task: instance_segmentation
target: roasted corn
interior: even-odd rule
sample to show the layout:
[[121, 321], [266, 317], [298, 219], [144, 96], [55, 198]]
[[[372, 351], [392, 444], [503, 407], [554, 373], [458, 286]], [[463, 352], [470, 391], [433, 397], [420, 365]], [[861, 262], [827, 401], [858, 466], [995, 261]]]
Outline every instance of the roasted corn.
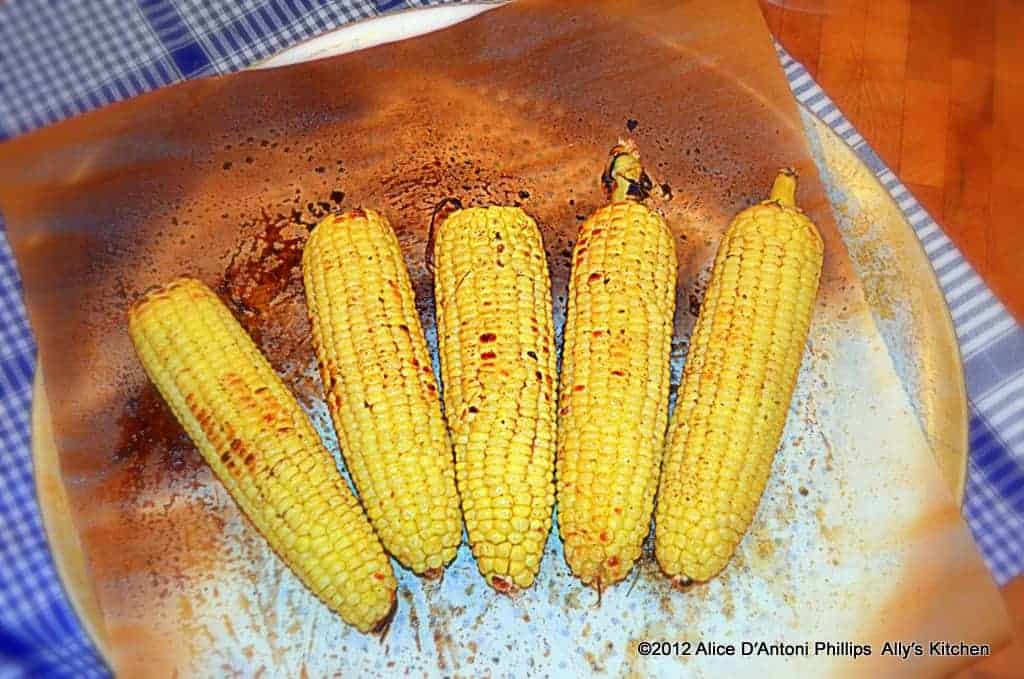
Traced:
[[599, 590], [624, 578], [640, 555], [642, 544], [649, 531], [666, 430], [670, 379], [669, 368], [673, 322], [677, 263], [673, 235], [663, 218], [642, 203], [651, 185], [632, 146], [616, 146], [604, 180], [612, 201], [595, 212], [583, 225], [574, 248], [568, 300], [559, 405], [558, 442], [556, 469], [559, 525], [567, 561], [575, 576]]
[[347, 622], [365, 632], [385, 627], [395, 607], [396, 582], [390, 563], [363, 512], [298, 403], [247, 334], [213, 292], [196, 280], [181, 278], [151, 292], [129, 310], [129, 331], [142, 365], [211, 468], [247, 516], [304, 584]]
[[679, 584], [710, 579], [726, 566], [754, 517], [781, 437], [807, 338], [823, 260], [823, 242], [815, 226], [795, 204], [795, 173], [783, 170], [776, 179], [769, 199], [740, 213], [731, 224], [718, 251], [707, 291], [690, 343], [661, 478], [656, 513], [656, 557], [663, 571]]
[[550, 527], [554, 495], [553, 471], [556, 427], [555, 405], [556, 373], [550, 282], [541, 236], [535, 221], [517, 207], [488, 207], [456, 210], [440, 221], [433, 233], [432, 259], [435, 272], [435, 295], [445, 410], [456, 454], [456, 474], [469, 540], [480, 571], [490, 585], [503, 593], [530, 586], [536, 577]]
[[383, 215], [371, 210], [355, 210], [323, 219], [313, 231], [303, 252], [303, 275], [315, 347], [326, 397], [343, 455], [364, 507], [386, 550], [409, 569], [429, 577], [439, 576], [458, 551], [462, 529], [451, 444], [442, 416], [437, 386], [416, 307], [410, 280], [395, 233]]

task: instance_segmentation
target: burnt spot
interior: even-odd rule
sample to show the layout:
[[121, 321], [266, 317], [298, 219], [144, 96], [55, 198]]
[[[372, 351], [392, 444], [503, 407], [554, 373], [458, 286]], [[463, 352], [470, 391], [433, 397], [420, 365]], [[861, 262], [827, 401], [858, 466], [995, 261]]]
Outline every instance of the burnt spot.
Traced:
[[407, 335], [411, 334], [410, 333], [410, 330], [407, 324], [401, 324], [397, 327]]
[[593, 337], [597, 338], [603, 336], [604, 332], [601, 330], [595, 330], [591, 333]]
[[534, 360], [539, 360], [538, 356], [537, 356], [536, 352], [535, 352], [531, 350], [526, 352], [526, 355]]
[[480, 353], [480, 358], [483, 360], [492, 360], [496, 359], [496, 353], [492, 351], [488, 351]]
[[603, 278], [603, 274], [599, 272], [591, 273], [587, 281], [591, 283], [599, 281]]
[[611, 373], [612, 375], [621, 377], [625, 376], [625, 372], [621, 370], [612, 370]]
[[482, 333], [479, 338], [481, 343], [490, 343], [496, 341], [497, 338], [495, 333]]
[[212, 415], [209, 411], [196, 407], [194, 411], [195, 416], [202, 430], [209, 435], [211, 434]]
[[470, 406], [467, 408], [467, 412], [471, 414], [475, 414], [479, 412], [479, 409], [475, 406]]
[[495, 575], [491, 577], [491, 583], [494, 589], [500, 593], [505, 594], [511, 594], [515, 590], [513, 583], [507, 578], [503, 576]]
[[695, 293], [690, 293], [689, 298], [689, 310], [690, 314], [694, 316], [698, 316], [700, 311], [701, 303], [701, 299]]
[[688, 591], [690, 587], [694, 585], [695, 581], [690, 577], [683, 575], [678, 575], [671, 577], [670, 582], [673, 589], [680, 592], [684, 592]]
[[579, 384], [578, 384], [573, 387], [573, 391], [576, 392], [581, 392], [585, 390], [585, 385]]

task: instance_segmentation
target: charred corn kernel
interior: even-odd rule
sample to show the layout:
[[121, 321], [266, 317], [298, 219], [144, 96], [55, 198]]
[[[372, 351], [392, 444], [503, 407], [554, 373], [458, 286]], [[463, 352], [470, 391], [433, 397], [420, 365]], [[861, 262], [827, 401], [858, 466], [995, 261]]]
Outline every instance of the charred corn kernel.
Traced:
[[782, 432], [805, 346], [823, 260], [823, 243], [815, 225], [794, 205], [795, 174], [783, 170], [776, 179], [769, 199], [740, 213], [730, 225], [718, 250], [706, 295], [690, 343], [660, 483], [656, 519], [656, 557], [663, 571], [681, 584], [710, 579], [725, 567], [754, 518]]
[[581, 227], [574, 249], [567, 310], [560, 393], [556, 471], [559, 523], [566, 559], [574, 574], [587, 584], [600, 589], [624, 579], [639, 556], [649, 530], [666, 431], [670, 378], [669, 361], [673, 328], [677, 263], [673, 237], [664, 219], [641, 203], [650, 184], [632, 147], [616, 146], [605, 180], [612, 202], [596, 211]]
[[502, 592], [530, 586], [535, 579], [550, 527], [554, 497], [555, 395], [556, 372], [550, 282], [541, 236], [535, 221], [519, 208], [508, 207], [458, 209], [442, 220], [434, 235], [435, 300], [446, 415], [456, 454], [456, 474], [469, 540], [480, 571], [490, 585]]
[[356, 210], [323, 219], [312, 233], [303, 253], [303, 273], [313, 337], [326, 397], [345, 461], [367, 512], [386, 550], [413, 572], [437, 577], [454, 557], [461, 540], [462, 528], [451, 445], [441, 411], [438, 389], [416, 307], [410, 280], [395, 233], [385, 218], [373, 210]]
[[212, 469], [250, 520], [306, 586], [350, 624], [365, 632], [385, 628], [394, 610], [396, 583], [391, 565], [364, 514], [300, 406], [257, 347], [216, 295], [200, 282], [183, 277], [151, 292], [129, 312], [129, 332], [143, 367]]

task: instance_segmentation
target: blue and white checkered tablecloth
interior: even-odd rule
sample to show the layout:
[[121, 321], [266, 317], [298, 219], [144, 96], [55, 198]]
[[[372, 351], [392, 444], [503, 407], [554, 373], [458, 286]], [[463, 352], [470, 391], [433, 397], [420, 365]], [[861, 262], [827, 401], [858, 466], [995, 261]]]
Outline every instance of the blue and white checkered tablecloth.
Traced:
[[[104, 0], [0, 0], [0, 140], [187, 78], [231, 72], [339, 25], [388, 11], [435, 3], [413, 0]], [[1024, 330], [1011, 317], [940, 228], [861, 137], [801, 65], [779, 48], [779, 56], [795, 96], [843, 137], [896, 199], [928, 252], [952, 312], [964, 360], [971, 409], [969, 478], [964, 512], [995, 579], [1003, 584], [1024, 570]], [[0, 218], [0, 508], [0, 677], [105, 677], [108, 672], [79, 623], [63, 591], [47, 545], [34, 490], [30, 444], [30, 404], [36, 349], [20, 294], [20, 281]]]

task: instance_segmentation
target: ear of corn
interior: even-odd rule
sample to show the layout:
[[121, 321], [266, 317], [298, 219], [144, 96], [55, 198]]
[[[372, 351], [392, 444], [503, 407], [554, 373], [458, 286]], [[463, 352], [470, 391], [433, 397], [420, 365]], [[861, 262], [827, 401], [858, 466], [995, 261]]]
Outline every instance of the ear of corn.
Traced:
[[206, 286], [192, 279], [178, 279], [150, 293], [129, 311], [129, 331], [145, 370], [221, 482], [248, 517], [304, 584], [347, 622], [365, 632], [386, 626], [394, 609], [396, 584], [390, 563], [363, 512], [296, 400], [230, 312]]
[[673, 324], [677, 264], [673, 237], [664, 219], [641, 203], [644, 176], [633, 151], [616, 146], [607, 178], [613, 201], [596, 212], [582, 225], [574, 250], [567, 311], [559, 407], [557, 470], [558, 519], [567, 561], [574, 574], [585, 583], [599, 589], [622, 580], [640, 555], [642, 544], [649, 531], [666, 429], [670, 378], [669, 365]]
[[656, 516], [656, 557], [663, 571], [681, 584], [710, 579], [726, 566], [751, 522], [759, 504], [781, 436], [803, 354], [823, 260], [823, 244], [816, 227], [794, 204], [795, 175], [785, 170], [777, 178], [769, 200], [741, 212], [731, 224], [718, 251], [706, 295], [691, 340], [661, 478]]
[[537, 574], [550, 526], [554, 498], [553, 473], [555, 435], [555, 362], [550, 281], [538, 225], [524, 211], [509, 206], [458, 210], [445, 217], [434, 235], [435, 296], [446, 413], [455, 448], [457, 478], [469, 540], [481, 573], [490, 585], [503, 592], [530, 586]]
[[303, 253], [303, 273], [313, 337], [326, 397], [346, 463], [367, 513], [384, 546], [399, 562], [419, 574], [438, 577], [457, 552], [462, 530], [451, 445], [442, 415], [437, 385], [414, 300], [414, 294], [396, 236], [385, 218], [373, 210], [357, 210], [325, 218], [313, 231]]

